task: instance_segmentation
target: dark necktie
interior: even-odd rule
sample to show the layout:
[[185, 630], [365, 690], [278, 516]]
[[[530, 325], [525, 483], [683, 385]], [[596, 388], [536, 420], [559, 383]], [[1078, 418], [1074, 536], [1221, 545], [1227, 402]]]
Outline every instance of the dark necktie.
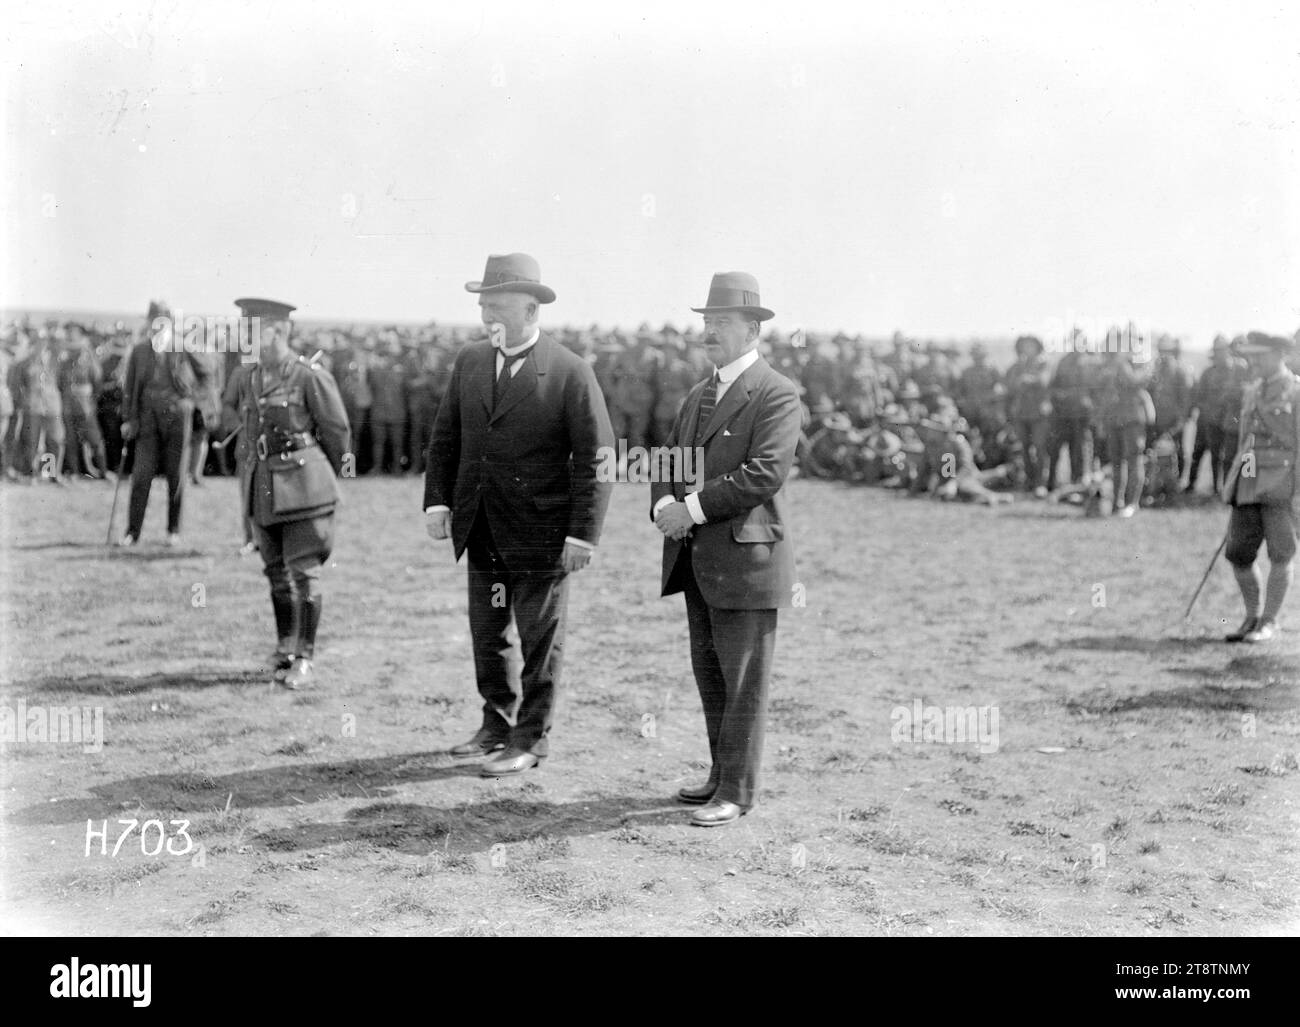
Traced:
[[530, 346], [521, 352], [511, 355], [502, 352], [502, 368], [495, 381], [493, 398], [494, 408], [498, 403], [505, 392], [511, 377], [510, 369], [517, 361], [521, 360], [529, 354], [534, 347]]
[[697, 426], [697, 439], [702, 436], [716, 407], [719, 377], [716, 370], [701, 395], [700, 411]]

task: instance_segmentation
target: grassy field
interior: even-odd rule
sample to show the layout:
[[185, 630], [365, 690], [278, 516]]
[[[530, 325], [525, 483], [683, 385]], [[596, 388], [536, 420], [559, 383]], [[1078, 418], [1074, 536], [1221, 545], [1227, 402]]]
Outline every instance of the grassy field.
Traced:
[[[555, 934], [1220, 935], [1292, 933], [1299, 926], [1300, 630], [1268, 650], [1218, 642], [1240, 611], [1228, 567], [1218, 566], [1189, 624], [1180, 615], [1226, 520], [1218, 507], [1142, 513], [1131, 521], [1082, 519], [1076, 511], [1029, 501], [990, 511], [811, 481], [792, 482], [796, 555], [807, 604], [782, 612], [760, 805], [735, 826], [695, 829], [672, 792], [703, 777], [708, 748], [688, 660], [682, 598], [658, 598], [659, 538], [646, 517], [646, 486], [618, 486], [597, 561], [573, 581], [565, 695], [547, 764], [520, 779], [489, 783], [444, 751], [478, 726], [461, 565], [424, 536], [416, 479], [347, 481], [318, 652], [321, 687], [300, 695], [273, 687], [259, 665], [274, 641], [259, 559], [239, 559], [235, 482], [212, 479], [188, 495], [183, 549], [161, 548], [162, 484], [157, 485], [141, 549], [123, 552], [103, 546], [111, 486], [3, 488], [1, 706], [103, 708], [104, 747], [21, 741], [3, 746], [0, 821], [4, 930], [82, 934]], [[915, 737], [899, 723], [918, 704], [996, 714], [996, 744]], [[140, 842], [138, 827], [111, 853], [130, 821], [159, 821]]]

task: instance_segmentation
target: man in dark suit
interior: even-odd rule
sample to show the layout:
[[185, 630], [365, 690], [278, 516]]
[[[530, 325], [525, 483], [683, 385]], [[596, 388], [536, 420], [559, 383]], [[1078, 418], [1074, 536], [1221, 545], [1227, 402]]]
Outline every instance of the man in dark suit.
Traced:
[[[428, 533], [435, 539], [452, 538], [456, 559], [468, 551], [468, 607], [478, 689], [484, 701], [482, 725], [470, 740], [450, 750], [455, 755], [488, 755], [504, 749], [482, 765], [482, 776], [503, 777], [522, 773], [545, 759], [561, 680], [568, 575], [587, 566], [599, 537], [612, 485], [598, 479], [602, 450], [612, 450], [613, 438], [605, 403], [592, 370], [586, 362], [538, 330], [539, 305], [554, 301], [555, 292], [541, 283], [537, 261], [525, 254], [490, 255], [482, 281], [466, 283], [467, 290], [476, 294], [491, 339], [466, 345], [457, 355], [427, 450], [424, 501]], [[510, 630], [513, 619], [521, 645], [517, 648]]]
[[178, 546], [184, 489], [184, 457], [188, 447], [197, 397], [209, 390], [212, 372], [202, 354], [184, 348], [181, 325], [174, 324], [171, 310], [164, 304], [154, 303], [148, 311], [147, 337], [135, 345], [128, 359], [124, 383], [122, 438], [135, 443], [127, 532], [121, 539], [121, 545], [135, 545], [140, 538], [153, 479], [160, 469], [166, 475], [168, 492], [167, 545]]
[[[667, 441], [666, 462], [652, 488], [652, 518], [665, 537], [661, 595], [685, 592], [692, 665], [704, 710], [712, 767], [705, 785], [678, 791], [679, 801], [702, 805], [691, 821], [698, 826], [717, 826], [738, 820], [756, 801], [778, 609], [794, 598], [794, 564], [783, 485], [793, 462], [801, 427], [800, 401], [795, 385], [768, 365], [757, 352], [761, 322], [775, 316], [760, 304], [757, 281], [746, 273], [715, 274], [705, 308], [691, 308], [704, 315], [704, 347], [716, 370], [688, 394]], [[696, 454], [691, 475], [682, 457], [688, 449]]]

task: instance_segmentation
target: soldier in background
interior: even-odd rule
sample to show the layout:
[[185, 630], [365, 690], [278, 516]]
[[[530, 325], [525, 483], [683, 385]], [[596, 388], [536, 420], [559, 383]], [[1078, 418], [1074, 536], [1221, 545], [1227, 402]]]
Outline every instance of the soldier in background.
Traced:
[[[97, 480], [107, 480], [108, 466], [105, 445], [98, 421], [97, 402], [103, 379], [101, 366], [81, 325], [74, 324], [69, 327], [68, 346], [61, 368], [61, 388], [67, 437], [71, 445], [68, 454], [70, 469], [73, 474], [83, 473]], [[86, 466], [86, 453], [91, 457], [90, 466]]]
[[665, 328], [662, 338], [660, 367], [657, 375], [655, 404], [653, 410], [653, 443], [661, 446], [668, 437], [679, 410], [687, 395], [698, 379], [694, 367], [686, 357], [680, 334]]
[[1112, 468], [1113, 490], [1113, 510], [1120, 517], [1131, 517], [1136, 513], [1145, 481], [1146, 432], [1151, 420], [1150, 398], [1145, 389], [1145, 375], [1133, 364], [1131, 349], [1117, 344], [1113, 349], [1107, 344], [1108, 357], [1099, 375], [1099, 387], [1102, 397], [1102, 414], [1105, 424], [1109, 462]]
[[956, 377], [953, 371], [950, 354], [954, 351], [946, 350], [937, 343], [932, 341], [926, 344], [926, 361], [914, 370], [911, 376], [920, 390], [922, 399], [931, 415], [939, 411], [943, 398], [951, 396]]
[[802, 370], [803, 400], [811, 410], [819, 408], [824, 400], [829, 400], [835, 408], [840, 405], [843, 388], [842, 368], [839, 363], [839, 352], [834, 343], [812, 335], [809, 340], [809, 357]]
[[1191, 410], [1192, 374], [1181, 361], [1179, 340], [1168, 336], [1161, 336], [1157, 342], [1158, 356], [1151, 373], [1149, 388], [1155, 412], [1155, 419], [1152, 429], [1154, 436], [1169, 435], [1176, 445], [1178, 475], [1181, 479], [1186, 461], [1184, 430]]
[[1076, 328], [1053, 374], [1050, 391], [1052, 410], [1048, 449], [1049, 471], [1048, 488], [1053, 491], [1057, 485], [1057, 467], [1062, 447], [1067, 448], [1069, 465], [1068, 483], [1081, 483], [1092, 468], [1093, 460], [1092, 422], [1094, 411], [1094, 376], [1083, 335]]
[[[372, 396], [370, 416], [372, 457], [371, 474], [381, 474], [387, 465], [390, 473], [399, 476], [403, 474], [403, 441], [405, 437], [407, 408], [405, 375], [399, 345], [396, 341], [390, 341], [382, 352], [377, 352], [370, 369], [369, 379]], [[391, 455], [391, 464], [386, 464], [386, 455]]]
[[409, 383], [408, 398], [408, 413], [410, 418], [413, 452], [412, 470], [423, 473], [425, 466], [425, 454], [432, 436], [433, 424], [450, 375], [449, 370], [444, 370], [442, 353], [432, 344], [427, 344], [420, 350], [420, 363]]
[[1050, 398], [1050, 375], [1042, 343], [1036, 336], [1020, 336], [1015, 343], [1016, 360], [1006, 375], [1008, 416], [1020, 441], [1025, 469], [1026, 487], [1040, 498], [1046, 496], [1051, 459], [1047, 449], [1052, 408]]
[[891, 342], [891, 353], [882, 358], [885, 365], [889, 367], [893, 374], [894, 378], [900, 385], [911, 377], [914, 367], [914, 362], [910, 343], [901, 332], [895, 330]]
[[247, 390], [247, 381], [255, 364], [240, 361], [230, 366], [223, 389], [221, 431], [225, 443], [223, 453], [232, 453], [233, 470], [239, 482], [240, 502], [240, 517], [243, 541], [239, 556], [247, 556], [258, 549], [249, 509], [248, 484], [249, 477], [245, 472], [250, 460], [255, 457], [253, 440], [243, 428], [243, 415], [240, 409], [240, 390]]
[[1204, 455], [1208, 452], [1210, 457], [1211, 483], [1216, 494], [1221, 490], [1225, 474], [1235, 454], [1236, 436], [1234, 432], [1229, 446], [1229, 429], [1234, 421], [1238, 421], [1247, 370], [1245, 362], [1234, 355], [1227, 338], [1221, 335], [1215, 337], [1212, 347], [1211, 362], [1194, 386], [1191, 395], [1192, 416], [1196, 418], [1195, 438], [1186, 493], [1195, 492]]
[[855, 426], [862, 427], [874, 424], [893, 397], [880, 380], [876, 362], [870, 351], [863, 349], [856, 354], [845, 375], [841, 404]]
[[1004, 390], [1001, 374], [987, 360], [987, 348], [983, 342], [976, 341], [971, 344], [969, 351], [972, 363], [961, 372], [953, 388], [953, 396], [960, 414], [978, 434], [980, 440], [991, 443], [1005, 419], [1001, 407]]
[[194, 486], [201, 487], [209, 450], [210, 434], [207, 425], [218, 425], [221, 413], [221, 399], [224, 387], [224, 363], [215, 351], [208, 350], [195, 355], [207, 365], [209, 373], [208, 383], [195, 394], [195, 408], [192, 418], [191, 431], [186, 464], [189, 483]]
[[102, 383], [97, 403], [96, 414], [104, 444], [108, 466], [116, 472], [121, 468], [124, 445], [121, 433], [123, 397], [126, 364], [130, 349], [130, 337], [123, 326], [114, 331], [100, 348], [98, 355], [102, 373]]
[[47, 331], [43, 329], [38, 332], [31, 352], [16, 365], [13, 378], [14, 398], [21, 420], [20, 443], [29, 483], [33, 483], [43, 472], [54, 484], [62, 484], [60, 473], [64, 460], [65, 438], [61, 393], [59, 387], [59, 363]]
[[[367, 454], [365, 444], [370, 435], [370, 416], [373, 399], [370, 383], [370, 370], [373, 358], [374, 340], [372, 336], [360, 338], [354, 333], [349, 336], [348, 344], [336, 355], [335, 372], [338, 376], [337, 381], [349, 422], [352, 443], [357, 454]], [[367, 473], [368, 465], [358, 467], [358, 473]]]
[[242, 478], [259, 551], [269, 583], [278, 642], [271, 660], [277, 680], [290, 689], [306, 688], [315, 682], [314, 646], [323, 608], [320, 569], [332, 552], [338, 476], [351, 447], [347, 413], [331, 373], [294, 354], [290, 346], [292, 306], [267, 299], [236, 299], [243, 317], [261, 319], [258, 361], [236, 387], [236, 400], [243, 419], [242, 433], [253, 445], [246, 455]]
[[[1300, 380], [1283, 362], [1294, 346], [1290, 339], [1251, 332], [1240, 352], [1247, 356], [1256, 379], [1247, 388], [1241, 415], [1239, 452], [1225, 489], [1231, 508], [1225, 554], [1232, 567], [1244, 602], [1246, 616], [1240, 628], [1224, 637], [1227, 642], [1269, 642], [1278, 633], [1277, 621], [1293, 576], [1292, 567], [1300, 525], [1300, 475], [1295, 467], [1300, 455]], [[1270, 568], [1261, 605], [1261, 577], [1255, 561], [1261, 545], [1266, 543]]]
[[612, 371], [612, 405], [611, 418], [615, 439], [625, 439], [629, 449], [647, 445], [655, 399], [655, 366], [649, 352], [646, 338], [643, 334], [633, 343], [629, 344], [616, 356]]
[[14, 354], [10, 347], [18, 336], [14, 331], [12, 338], [8, 336], [0, 346], [0, 480], [12, 480], [16, 475], [12, 463], [15, 414], [16, 410], [10, 380], [15, 363]]

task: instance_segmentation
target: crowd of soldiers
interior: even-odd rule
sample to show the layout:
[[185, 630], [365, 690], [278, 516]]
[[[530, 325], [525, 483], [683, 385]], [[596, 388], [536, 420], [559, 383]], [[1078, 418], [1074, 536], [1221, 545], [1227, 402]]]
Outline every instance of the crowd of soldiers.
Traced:
[[931, 343], [923, 347], [896, 334], [889, 353], [881, 354], [841, 337], [811, 349], [799, 376], [814, 422], [808, 435], [804, 461], [811, 474], [905, 487], [912, 494], [995, 503], [1019, 490], [1039, 498], [1070, 498], [1105, 513], [1101, 506], [1127, 518], [1143, 504], [1169, 503], [1198, 490], [1203, 462], [1209, 456], [1209, 486], [1217, 493], [1235, 454], [1243, 397], [1250, 372], [1237, 352], [1247, 337], [1215, 337], [1209, 365], [1198, 373], [1182, 355], [1180, 341], [1173, 336], [1139, 337], [1129, 328], [1117, 328], [1092, 341], [1076, 330], [1052, 346], [1060, 355], [1053, 363], [1041, 339], [1026, 334], [1015, 341], [1015, 360], [1004, 370], [991, 365], [986, 347], [977, 341], [969, 349], [969, 364], [958, 367], [959, 350]]
[[[993, 503], [1014, 495], [1082, 497], [1108, 489], [1112, 510], [1127, 517], [1141, 504], [1196, 491], [1205, 454], [1216, 490], [1235, 451], [1246, 365], [1234, 352], [1240, 339], [1215, 338], [1209, 366], [1195, 373], [1170, 335], [1141, 341], [1118, 329], [1092, 341], [1077, 332], [1053, 343], [1054, 363], [1041, 339], [1026, 335], [1016, 340], [1013, 364], [995, 368], [981, 342], [970, 344], [964, 364], [958, 348], [906, 338], [899, 332], [887, 343], [869, 343], [860, 336], [768, 332], [760, 348], [769, 363], [799, 386], [806, 412], [799, 462], [804, 474], [900, 487], [913, 494]], [[143, 331], [118, 322], [108, 327], [61, 319], [34, 326], [25, 319], [0, 329], [0, 474], [7, 480], [107, 479], [122, 467], [121, 405], [126, 356]], [[359, 475], [420, 473], [432, 425], [457, 350], [481, 330], [430, 325], [419, 327], [299, 327], [294, 345], [332, 371], [347, 409]], [[708, 373], [708, 362], [690, 330], [642, 325], [638, 330], [559, 328], [552, 334], [591, 363], [606, 400], [615, 434], [630, 449], [662, 443], [688, 390]], [[196, 402], [185, 467], [192, 485], [208, 474], [233, 474], [233, 447], [211, 446], [239, 424], [231, 398], [243, 355], [232, 351], [207, 353], [213, 372]]]

